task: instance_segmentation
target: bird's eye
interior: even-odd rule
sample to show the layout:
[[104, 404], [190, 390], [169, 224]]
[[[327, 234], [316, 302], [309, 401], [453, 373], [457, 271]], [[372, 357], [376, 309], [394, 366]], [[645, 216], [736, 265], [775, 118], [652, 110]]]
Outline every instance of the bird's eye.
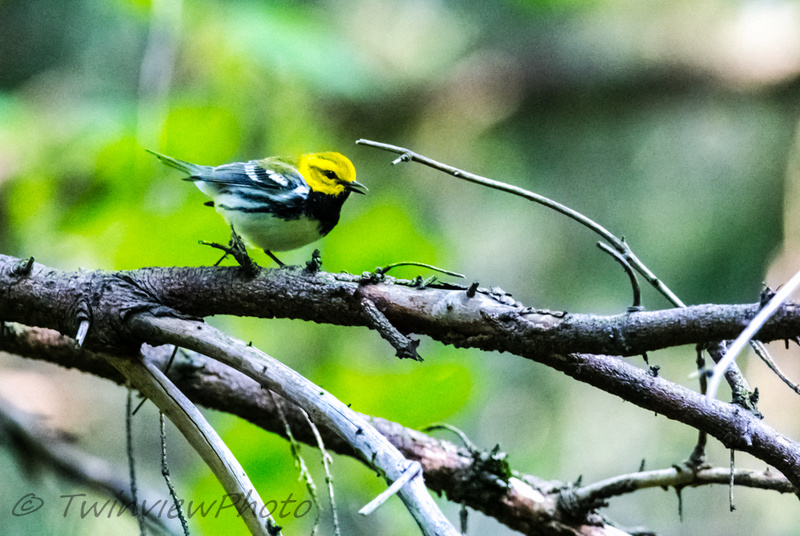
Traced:
[[322, 170], [322, 173], [329, 179], [333, 180], [337, 180], [338, 178], [337, 174], [334, 171], [330, 170]]

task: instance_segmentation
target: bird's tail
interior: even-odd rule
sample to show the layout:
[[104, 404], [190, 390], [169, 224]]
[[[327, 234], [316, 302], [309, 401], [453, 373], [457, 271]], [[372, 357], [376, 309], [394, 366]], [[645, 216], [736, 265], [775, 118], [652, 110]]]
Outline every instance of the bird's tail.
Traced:
[[209, 168], [209, 166], [203, 166], [187, 162], [164, 155], [148, 149], [144, 149], [148, 152], [159, 158], [165, 165], [186, 173], [192, 176], [199, 176], [204, 174]]

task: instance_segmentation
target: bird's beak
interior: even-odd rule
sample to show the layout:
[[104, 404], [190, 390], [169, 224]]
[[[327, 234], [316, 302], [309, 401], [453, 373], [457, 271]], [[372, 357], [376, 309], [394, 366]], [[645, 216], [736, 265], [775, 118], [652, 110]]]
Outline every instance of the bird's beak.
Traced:
[[362, 194], [366, 194], [368, 192], [368, 188], [362, 184], [355, 181], [345, 182], [344, 185], [346, 191]]

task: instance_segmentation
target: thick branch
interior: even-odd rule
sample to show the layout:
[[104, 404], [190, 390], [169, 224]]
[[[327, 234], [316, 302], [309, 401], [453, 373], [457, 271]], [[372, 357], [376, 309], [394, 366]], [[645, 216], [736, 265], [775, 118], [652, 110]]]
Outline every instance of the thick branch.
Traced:
[[[601, 526], [582, 525], [561, 512], [557, 497], [564, 483], [545, 481], [529, 475], [509, 479], [507, 484], [486, 465], [480, 463], [473, 452], [381, 418], [363, 416], [409, 459], [422, 463], [426, 483], [431, 490], [445, 493], [450, 500], [470, 506], [523, 533], [545, 536], [568, 534], [605, 534]], [[199, 354], [180, 352], [169, 370], [169, 378], [194, 402], [239, 416], [268, 431], [283, 435], [284, 428], [275, 404], [280, 403], [297, 440], [315, 446], [316, 441], [300, 409], [281, 398], [274, 398], [256, 382], [227, 366]], [[10, 325], [0, 343], [0, 349], [31, 358], [46, 360], [70, 368], [76, 368], [122, 384], [124, 380], [101, 355], [76, 348], [72, 340], [49, 330]], [[695, 474], [687, 470], [665, 469], [636, 475], [626, 475], [575, 490], [577, 499], [590, 502], [653, 485], [668, 486], [699, 485], [705, 483], [727, 483], [729, 476], [726, 470], [703, 470]], [[736, 484], [790, 493], [793, 488], [777, 476], [738, 470]], [[355, 455], [351, 447], [327, 428], [321, 427], [327, 450], [350, 456]], [[143, 354], [155, 366], [163, 370], [170, 356], [172, 347], [144, 347]]]
[[[178, 310], [189, 315], [231, 314], [295, 318], [345, 325], [371, 325], [361, 300], [367, 299], [402, 333], [417, 332], [456, 345], [510, 352], [545, 364], [642, 407], [708, 432], [731, 448], [747, 451], [782, 471], [795, 486], [800, 486], [800, 446], [763, 424], [751, 414], [735, 406], [711, 400], [662, 378], [656, 378], [618, 358], [587, 354], [608, 352], [629, 355], [668, 346], [735, 337], [758, 309], [758, 305], [710, 305], [604, 317], [558, 313], [525, 308], [500, 292], [479, 291], [470, 297], [465, 289], [451, 287], [418, 289], [388, 278], [380, 284], [368, 278], [291, 270], [262, 271], [255, 279], [246, 279], [237, 268], [159, 268], [112, 274], [100, 272], [66, 274], [34, 264], [30, 273], [20, 275], [13, 270], [21, 261], [0, 255], [0, 306], [0, 318], [69, 331], [77, 329], [77, 321], [69, 319], [77, 301], [92, 304], [93, 325], [86, 340], [87, 347], [103, 347], [117, 342], [116, 350], [132, 347], [136, 342], [124, 320], [132, 313], [147, 309], [158, 315]], [[762, 340], [793, 338], [800, 332], [800, 316], [795, 305], [785, 305], [758, 334]]]
[[[547, 311], [523, 306], [506, 295], [481, 289], [470, 298], [466, 290], [455, 286], [418, 288], [386, 276], [380, 284], [368, 278], [295, 269], [261, 270], [256, 278], [248, 278], [236, 267], [180, 268], [148, 268], [127, 272], [62, 272], [34, 263], [30, 274], [16, 275], [13, 270], [22, 260], [0, 255], [0, 318], [29, 325], [49, 327], [71, 336], [78, 332], [78, 308], [89, 305], [93, 322], [85, 343], [91, 348], [118, 350], [120, 346], [139, 347], [123, 320], [133, 312], [147, 310], [156, 315], [177, 314], [200, 317], [222, 314], [268, 318], [289, 318], [352, 326], [373, 326], [374, 318], [365, 310], [361, 300], [368, 299], [400, 333], [419, 333], [452, 345], [510, 352], [518, 355], [584, 353], [631, 356], [668, 347], [735, 338], [759, 310], [759, 304], [708, 305], [606, 316]], [[761, 341], [795, 338], [800, 332], [800, 312], [795, 304], [785, 304], [757, 335]]]
[[[444, 493], [452, 500], [482, 512], [523, 533], [544, 536], [622, 534], [604, 530], [604, 525], [585, 525], [574, 519], [565, 519], [558, 509], [557, 496], [562, 483], [544, 481], [528, 475], [503, 481], [504, 475], [495, 474], [490, 467], [477, 461], [475, 453], [384, 419], [361, 415], [408, 459], [417, 461], [422, 465], [426, 484], [433, 491]], [[285, 435], [285, 429], [275, 403], [280, 404], [297, 440], [316, 447], [316, 440], [300, 409], [279, 396], [274, 397], [257, 382], [230, 367], [197, 353], [180, 351], [167, 375], [190, 400], [210, 408], [235, 414], [270, 432]], [[103, 355], [77, 348], [73, 340], [46, 329], [25, 327], [14, 324], [6, 326], [6, 336], [0, 339], [0, 350], [77, 369], [124, 384], [125, 380]], [[327, 450], [349, 456], [356, 456], [354, 450], [340, 437], [326, 427], [320, 426]], [[142, 352], [145, 360], [163, 371], [171, 355], [171, 345], [155, 348], [145, 345]]]
[[800, 489], [800, 444], [784, 436], [765, 424], [751, 413], [738, 406], [712, 399], [632, 366], [616, 357], [579, 354], [572, 354], [564, 356], [554, 355], [540, 361], [561, 371], [574, 378], [616, 395], [637, 405], [706, 432], [721, 441], [726, 447], [747, 452], [772, 465], [782, 472], [796, 488]]

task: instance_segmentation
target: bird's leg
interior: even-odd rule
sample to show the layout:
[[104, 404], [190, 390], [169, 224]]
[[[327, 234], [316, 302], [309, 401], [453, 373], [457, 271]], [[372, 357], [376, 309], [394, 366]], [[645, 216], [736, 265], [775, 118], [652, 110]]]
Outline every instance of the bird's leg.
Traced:
[[312, 254], [312, 256], [310, 260], [306, 262], [306, 269], [310, 272], [315, 272], [319, 271], [322, 265], [322, 261], [320, 251], [319, 249], [315, 249]]
[[249, 256], [245, 246], [240, 236], [235, 231], [234, 227], [231, 225], [231, 236], [229, 253], [235, 258], [238, 263], [248, 275], [255, 275], [258, 269], [258, 265]]
[[[219, 266], [222, 261], [229, 255], [229, 251], [226, 247], [225, 252], [223, 255], [213, 266]], [[205, 242], [206, 246], [207, 245], [215, 246], [219, 244]]]
[[212, 266], [218, 266], [230, 253], [230, 247], [214, 242], [210, 242], [202, 240], [198, 242], [202, 245], [213, 247], [213, 248], [222, 250], [226, 253]]
[[270, 251], [265, 249], [264, 252], [272, 259], [277, 263], [279, 267], [283, 268], [286, 265], [281, 261]]
[[243, 241], [235, 231], [231, 225], [231, 238], [228, 247], [217, 243], [201, 241], [200, 243], [206, 245], [222, 250], [226, 253], [213, 265], [217, 266], [229, 255], [233, 256], [236, 261], [245, 271], [248, 275], [252, 276], [256, 274], [258, 266], [248, 255]]

